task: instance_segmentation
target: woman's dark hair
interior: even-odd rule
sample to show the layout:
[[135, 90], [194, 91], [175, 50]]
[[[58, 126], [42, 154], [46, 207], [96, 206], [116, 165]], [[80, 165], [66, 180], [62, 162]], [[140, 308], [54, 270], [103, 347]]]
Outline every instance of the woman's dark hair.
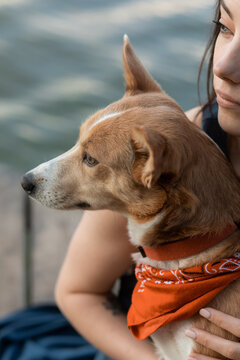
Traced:
[[[207, 82], [206, 86], [207, 92], [207, 102], [203, 105], [201, 110], [203, 110], [207, 107], [209, 107], [211, 112], [211, 105], [213, 100], [216, 96], [215, 92], [213, 88], [213, 60], [215, 44], [219, 33], [220, 32], [220, 28], [218, 23], [216, 23], [206, 47], [201, 61], [198, 75], [198, 79], [197, 83], [198, 87], [198, 94], [200, 103], [201, 105], [200, 94], [200, 80], [202, 73], [203, 68], [205, 61], [208, 61], [207, 74]], [[220, 18], [220, 8], [221, 0], [217, 0], [216, 5], [214, 20], [214, 21], [218, 22]]]

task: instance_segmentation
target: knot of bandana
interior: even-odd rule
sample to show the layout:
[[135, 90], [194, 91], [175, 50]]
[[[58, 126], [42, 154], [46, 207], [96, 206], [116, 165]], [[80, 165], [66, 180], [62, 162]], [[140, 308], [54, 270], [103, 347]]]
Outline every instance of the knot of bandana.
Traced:
[[206, 264], [185, 269], [170, 270], [158, 269], [148, 265], [141, 264], [136, 267], [135, 273], [138, 281], [135, 287], [132, 297], [132, 304], [128, 313], [128, 326], [135, 337], [141, 340], [146, 338], [159, 328], [173, 321], [186, 319], [192, 316], [211, 300], [231, 282], [240, 277], [240, 253], [236, 253], [231, 257]]

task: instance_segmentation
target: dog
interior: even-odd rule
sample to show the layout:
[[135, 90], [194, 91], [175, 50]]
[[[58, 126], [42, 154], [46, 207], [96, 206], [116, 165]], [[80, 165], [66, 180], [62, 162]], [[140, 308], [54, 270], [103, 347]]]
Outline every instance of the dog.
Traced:
[[[207, 300], [209, 305], [234, 316], [240, 317], [239, 298], [240, 289], [239, 270], [240, 233], [235, 225], [240, 220], [240, 193], [239, 182], [229, 162], [214, 142], [198, 127], [188, 120], [180, 106], [162, 90], [161, 86], [152, 78], [135, 54], [127, 35], [124, 35], [123, 60], [126, 88], [125, 94], [121, 99], [98, 111], [81, 125], [78, 141], [71, 149], [62, 155], [39, 166], [25, 174], [22, 179], [22, 187], [31, 197], [46, 206], [57, 209], [85, 209], [90, 210], [107, 209], [118, 212], [127, 217], [130, 240], [141, 252], [134, 254], [139, 280], [139, 286], [133, 296], [145, 296], [147, 287], [151, 280], [156, 288], [163, 281], [166, 293], [157, 297], [159, 303], [169, 295], [171, 286], [176, 293], [183, 294], [175, 285], [182, 283], [190, 288], [196, 282], [186, 270], [211, 265], [211, 273], [217, 272], [214, 268], [222, 258], [235, 265], [234, 280], [229, 281], [213, 296]], [[192, 316], [178, 315], [177, 321], [163, 321], [164, 326], [149, 322], [144, 320], [139, 324], [133, 303], [129, 317], [130, 327], [136, 337], [141, 338], [152, 336], [159, 359], [172, 360], [184, 360], [192, 350], [208, 356], [219, 357], [216, 353], [195, 343], [184, 335], [184, 331], [192, 325], [228, 339], [237, 340], [234, 336], [223, 330], [199, 316], [196, 309], [187, 310]], [[144, 271], [152, 274], [169, 272], [178, 279], [178, 282], [144, 278]], [[148, 305], [143, 302], [140, 306], [140, 311]], [[169, 316], [169, 309], [164, 314]]]

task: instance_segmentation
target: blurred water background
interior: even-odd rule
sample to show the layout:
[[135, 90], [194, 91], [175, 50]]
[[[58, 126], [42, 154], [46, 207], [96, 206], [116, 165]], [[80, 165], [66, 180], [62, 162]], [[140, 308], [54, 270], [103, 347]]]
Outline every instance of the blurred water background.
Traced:
[[66, 150], [76, 141], [80, 123], [96, 110], [121, 97], [124, 91], [121, 51], [123, 33], [128, 34], [136, 52], [155, 79], [159, 81], [167, 93], [174, 97], [185, 110], [198, 104], [196, 82], [199, 64], [208, 36], [212, 18], [213, 0], [69, 0], [0, 0], [0, 163], [17, 168], [24, 171]]

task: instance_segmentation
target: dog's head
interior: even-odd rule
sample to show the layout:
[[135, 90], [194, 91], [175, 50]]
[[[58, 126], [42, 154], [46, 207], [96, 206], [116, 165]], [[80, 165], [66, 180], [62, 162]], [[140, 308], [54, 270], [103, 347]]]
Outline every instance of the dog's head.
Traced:
[[[147, 221], [163, 211], [170, 211], [170, 206], [185, 210], [190, 214], [197, 208], [199, 201], [198, 197], [192, 188], [193, 169], [198, 165], [199, 161], [204, 162], [201, 148], [208, 147], [208, 153], [205, 158], [212, 156], [211, 152], [219, 154], [215, 146], [196, 126], [189, 122], [180, 107], [166, 94], [145, 69], [136, 56], [126, 36], [124, 36], [123, 59], [126, 87], [126, 91], [123, 98], [92, 115], [81, 127], [79, 138], [74, 147], [64, 154], [37, 167], [23, 176], [22, 185], [25, 191], [32, 197], [48, 207], [59, 209], [70, 209], [77, 208], [94, 210], [99, 209], [108, 209], [115, 210], [132, 217], [139, 222]], [[204, 177], [200, 172], [199, 177], [204, 182]], [[173, 197], [171, 189], [175, 189]]]

